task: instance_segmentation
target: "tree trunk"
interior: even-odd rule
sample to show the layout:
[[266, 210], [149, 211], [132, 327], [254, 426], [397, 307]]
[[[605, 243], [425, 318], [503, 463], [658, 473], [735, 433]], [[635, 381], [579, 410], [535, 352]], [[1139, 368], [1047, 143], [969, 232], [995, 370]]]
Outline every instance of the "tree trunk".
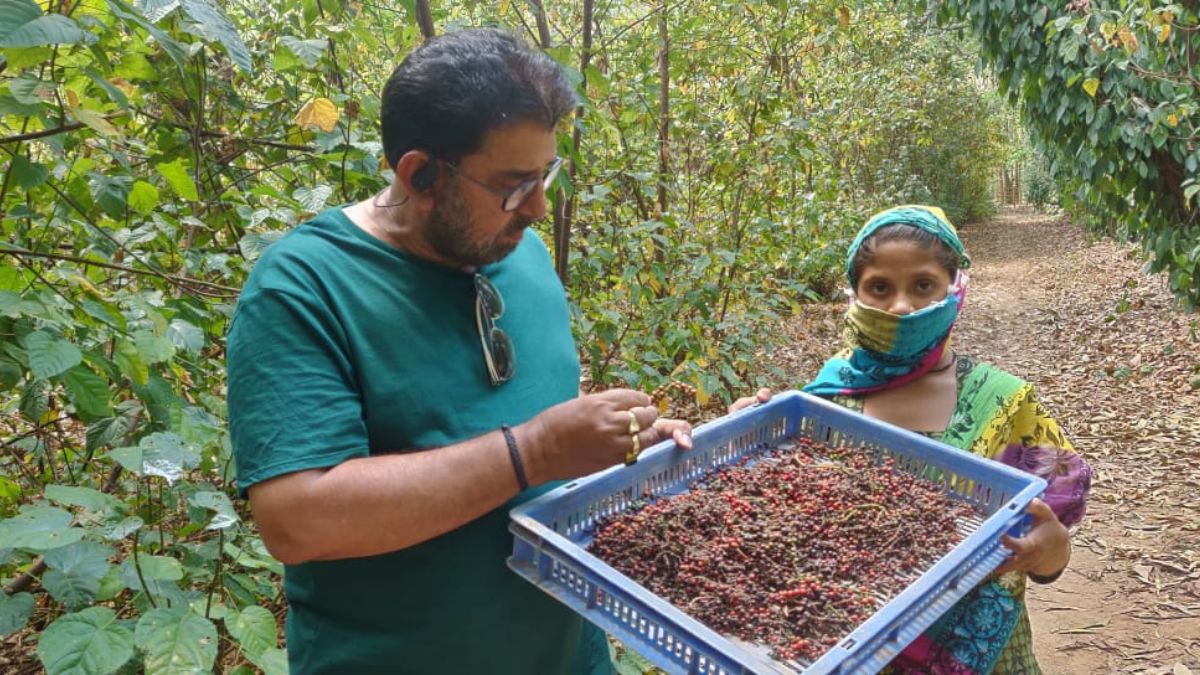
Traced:
[[530, 4], [535, 8], [535, 18], [538, 31], [539, 41], [543, 49], [549, 49], [552, 45], [552, 41], [549, 29], [548, 21], [546, 16], [542, 0], [530, 0]]
[[[568, 263], [571, 234], [576, 198], [574, 192], [569, 199], [560, 193], [560, 199], [555, 215], [555, 258], [556, 270], [563, 285], [567, 286], [569, 279]], [[586, 94], [587, 70], [589, 66], [593, 44], [594, 0], [584, 0], [583, 9], [583, 39], [580, 57], [580, 72], [583, 79], [581, 86]], [[581, 129], [580, 122], [585, 112], [582, 105], [575, 110], [575, 122], [572, 139], [574, 154], [578, 158], [581, 145]], [[573, 159], [568, 168], [568, 175], [573, 186], [580, 170]]]
[[669, 175], [669, 84], [669, 67], [670, 45], [667, 18], [668, 9], [665, 0], [659, 15], [659, 32], [661, 47], [658, 60], [660, 80], [659, 107], [659, 157], [658, 202], [660, 216], [668, 210], [667, 180]]
[[436, 33], [429, 0], [415, 0], [416, 18], [424, 39], [428, 40], [436, 35]]

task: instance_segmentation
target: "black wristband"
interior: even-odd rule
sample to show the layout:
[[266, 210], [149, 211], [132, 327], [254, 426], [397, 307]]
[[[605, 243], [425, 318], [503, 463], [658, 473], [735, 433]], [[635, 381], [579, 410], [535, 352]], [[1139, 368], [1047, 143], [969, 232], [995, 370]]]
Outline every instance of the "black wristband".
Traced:
[[517, 480], [520, 490], [525, 491], [529, 486], [523, 465], [513, 433], [508, 425], [502, 425], [501, 429], [506, 441], [510, 458]]

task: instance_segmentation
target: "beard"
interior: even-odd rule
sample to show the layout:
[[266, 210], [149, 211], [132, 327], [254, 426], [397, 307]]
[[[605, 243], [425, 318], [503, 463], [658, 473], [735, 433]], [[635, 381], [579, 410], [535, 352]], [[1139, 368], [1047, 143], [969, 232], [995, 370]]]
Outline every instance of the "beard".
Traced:
[[436, 204], [425, 223], [425, 237], [430, 246], [444, 259], [453, 265], [461, 267], [479, 267], [501, 260], [512, 252], [520, 242], [520, 234], [535, 221], [518, 215], [505, 230], [489, 240], [479, 240], [470, 207], [452, 185], [438, 192]]

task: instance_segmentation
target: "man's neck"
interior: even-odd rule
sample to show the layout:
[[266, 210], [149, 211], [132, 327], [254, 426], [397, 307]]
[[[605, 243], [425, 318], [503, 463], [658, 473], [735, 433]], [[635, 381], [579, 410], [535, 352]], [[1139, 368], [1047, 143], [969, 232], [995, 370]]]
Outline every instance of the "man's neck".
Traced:
[[356, 226], [377, 239], [397, 249], [414, 256], [444, 266], [455, 267], [440, 256], [428, 243], [424, 236], [419, 222], [409, 203], [404, 200], [403, 195], [397, 195], [392, 186], [384, 191], [344, 209], [347, 216]]

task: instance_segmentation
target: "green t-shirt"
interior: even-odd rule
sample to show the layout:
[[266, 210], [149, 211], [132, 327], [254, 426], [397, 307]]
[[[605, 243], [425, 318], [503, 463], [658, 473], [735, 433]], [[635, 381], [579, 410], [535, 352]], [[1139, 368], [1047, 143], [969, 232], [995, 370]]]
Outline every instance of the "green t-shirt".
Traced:
[[[228, 337], [228, 409], [240, 489], [289, 472], [332, 466], [352, 458], [448, 445], [527, 420], [549, 407], [578, 395], [579, 365], [570, 329], [564, 289], [555, 277], [546, 247], [532, 231], [506, 259], [481, 269], [503, 296], [507, 309], [497, 323], [511, 338], [517, 362], [513, 379], [495, 388], [489, 382], [475, 322], [475, 289], [472, 275], [417, 259], [369, 236], [335, 208], [296, 228], [265, 252], [244, 287]], [[285, 589], [289, 604], [287, 644], [292, 673], [611, 673], [604, 634], [505, 566], [512, 544], [507, 514], [513, 506], [553, 487], [548, 485], [528, 490], [484, 517], [428, 542], [379, 556], [285, 566]]]

